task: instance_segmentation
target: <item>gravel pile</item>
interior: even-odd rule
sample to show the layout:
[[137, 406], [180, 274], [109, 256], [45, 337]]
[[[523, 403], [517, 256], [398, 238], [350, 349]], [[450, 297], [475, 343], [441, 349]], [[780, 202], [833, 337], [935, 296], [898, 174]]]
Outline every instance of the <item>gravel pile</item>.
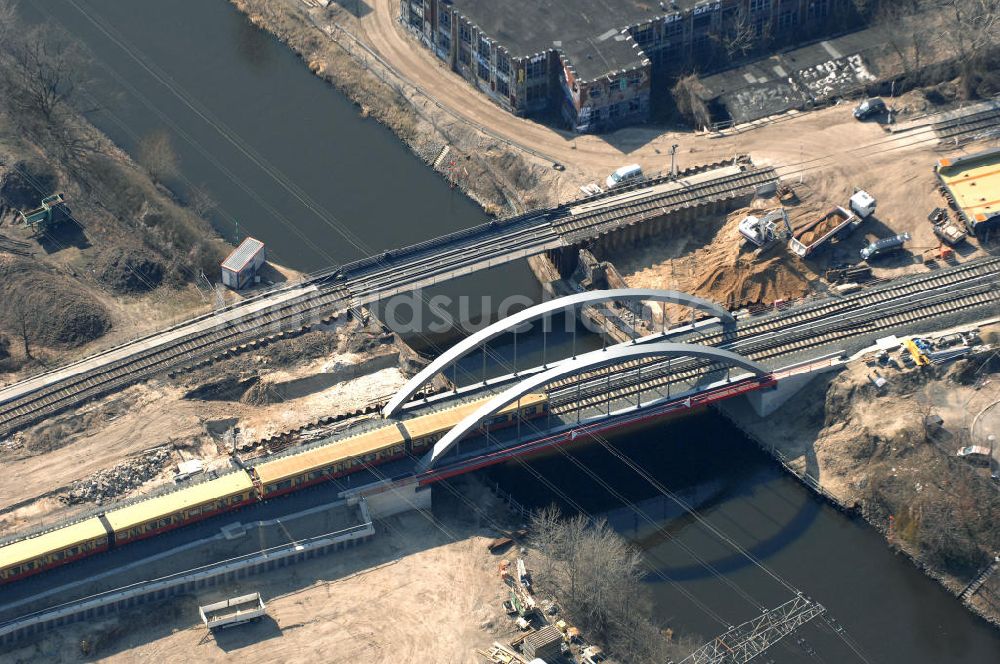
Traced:
[[126, 461], [111, 468], [99, 471], [89, 478], [75, 483], [65, 499], [70, 505], [85, 502], [93, 502], [100, 504], [108, 500], [112, 500], [136, 488], [159, 474], [163, 468], [171, 459], [171, 451], [166, 448], [157, 448], [140, 457]]

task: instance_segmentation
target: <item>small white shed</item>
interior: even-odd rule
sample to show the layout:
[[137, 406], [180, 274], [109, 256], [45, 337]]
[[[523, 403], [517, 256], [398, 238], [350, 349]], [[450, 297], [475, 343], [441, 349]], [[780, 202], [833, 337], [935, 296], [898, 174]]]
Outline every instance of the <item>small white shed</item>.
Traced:
[[229, 288], [239, 290], [256, 281], [257, 272], [266, 260], [266, 251], [264, 243], [252, 237], [247, 237], [221, 264], [222, 283]]

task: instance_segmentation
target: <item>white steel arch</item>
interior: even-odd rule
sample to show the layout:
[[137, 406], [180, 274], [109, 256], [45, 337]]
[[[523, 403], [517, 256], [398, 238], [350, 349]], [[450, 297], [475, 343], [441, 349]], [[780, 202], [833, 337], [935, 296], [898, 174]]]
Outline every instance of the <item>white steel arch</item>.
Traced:
[[595, 352], [571, 361], [560, 364], [547, 371], [529, 377], [492, 398], [458, 423], [435, 444], [428, 463], [429, 468], [463, 437], [500, 410], [536, 389], [556, 380], [582, 371], [620, 363], [633, 359], [662, 356], [690, 356], [706, 358], [719, 361], [746, 369], [760, 377], [768, 375], [769, 371], [762, 365], [741, 355], [725, 350], [702, 345], [662, 342], [650, 344], [612, 347], [605, 352]]
[[685, 305], [711, 313], [726, 324], [735, 324], [735, 318], [724, 307], [705, 299], [677, 291], [650, 289], [610, 289], [574, 294], [539, 304], [502, 319], [460, 341], [438, 357], [405, 384], [383, 409], [383, 417], [392, 417], [421, 388], [449, 365], [494, 338], [530, 321], [571, 308], [617, 300], [633, 299], [644, 301], [653, 301]]

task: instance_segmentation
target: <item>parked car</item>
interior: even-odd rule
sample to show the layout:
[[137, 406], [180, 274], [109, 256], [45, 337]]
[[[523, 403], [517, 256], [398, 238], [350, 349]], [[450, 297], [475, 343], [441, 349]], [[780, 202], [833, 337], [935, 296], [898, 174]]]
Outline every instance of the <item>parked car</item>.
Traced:
[[638, 164], [631, 164], [619, 168], [606, 179], [606, 187], [612, 188], [643, 180], [644, 178], [641, 168]]
[[886, 103], [880, 98], [868, 98], [861, 102], [853, 111], [854, 117], [859, 120], [863, 120], [875, 115], [883, 113], [887, 111]]

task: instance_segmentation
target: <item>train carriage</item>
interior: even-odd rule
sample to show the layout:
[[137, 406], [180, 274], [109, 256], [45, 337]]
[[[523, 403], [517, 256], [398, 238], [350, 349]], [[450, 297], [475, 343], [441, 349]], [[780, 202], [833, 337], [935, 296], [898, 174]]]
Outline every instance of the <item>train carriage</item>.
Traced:
[[134, 541], [223, 512], [236, 509], [253, 501], [255, 497], [253, 483], [246, 473], [241, 471], [232, 473], [170, 493], [109, 511], [105, 516], [114, 532], [114, 545]]
[[[356, 436], [255, 466], [253, 472], [262, 498], [267, 499], [353, 472], [360, 467], [370, 467], [410, 455], [415, 456], [423, 453], [457, 423], [481, 405], [480, 400], [435, 413], [417, 417]], [[526, 419], [543, 414], [547, 407], [547, 397], [543, 394], [531, 394], [521, 398], [520, 405], [522, 417]], [[518, 407], [516, 402], [503, 409], [490, 423], [491, 430], [513, 425]]]
[[[411, 448], [414, 453], [422, 453], [446, 434], [449, 430], [482, 405], [484, 401], [480, 400], [461, 405], [450, 409], [405, 421], [404, 425], [411, 439]], [[520, 406], [521, 419], [529, 419], [543, 415], [547, 410], [547, 398], [545, 394], [534, 393], [523, 396], [520, 400], [507, 406], [494, 415], [488, 424], [491, 431], [511, 426], [516, 423], [515, 413]]]
[[[352, 473], [364, 466], [373, 466], [409, 455], [421, 456], [450, 429], [482, 404], [481, 399], [439, 412], [412, 418], [320, 447], [257, 465], [249, 472], [235, 472], [167, 494], [110, 510], [104, 514], [0, 547], [0, 584], [8, 582], [122, 544], [138, 540], [224, 512], [236, 509], [259, 499], [266, 499], [335, 477]], [[501, 410], [486, 424], [491, 431], [516, 424], [518, 408], [523, 420], [544, 415], [547, 410], [547, 397], [543, 394], [530, 394]]]
[[397, 425], [392, 425], [343, 440], [254, 466], [253, 471], [262, 498], [267, 499], [320, 482], [347, 474], [361, 466], [371, 466], [402, 457], [405, 453], [405, 438]]
[[97, 516], [32, 537], [11, 543], [0, 548], [0, 583], [8, 582], [40, 572], [107, 549], [109, 539], [107, 529]]

